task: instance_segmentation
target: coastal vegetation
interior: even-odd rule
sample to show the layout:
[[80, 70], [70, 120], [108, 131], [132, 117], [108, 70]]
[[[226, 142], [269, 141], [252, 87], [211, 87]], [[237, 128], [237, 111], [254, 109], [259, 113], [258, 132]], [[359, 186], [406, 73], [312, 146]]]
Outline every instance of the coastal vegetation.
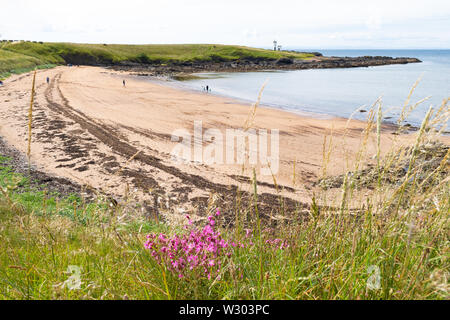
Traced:
[[[374, 141], [380, 151], [380, 131], [383, 114], [381, 103], [377, 103], [368, 112], [366, 129], [361, 133], [362, 144], [353, 168], [340, 177], [327, 177], [327, 165], [333, 150], [346, 146], [333, 146], [331, 137], [325, 137], [323, 147], [323, 177], [318, 183], [322, 188], [311, 200], [311, 205], [296, 212], [286, 212], [281, 199], [275, 215], [279, 219], [275, 225], [260, 219], [256, 175], [252, 175], [254, 189], [253, 202], [247, 206], [238, 205], [232, 221], [226, 221], [224, 213], [213, 206], [204, 209], [207, 213], [202, 220], [192, 221], [188, 215], [182, 225], [170, 225], [157, 216], [149, 217], [129, 194], [120, 202], [113, 202], [101, 193], [60, 194], [48, 191], [45, 183], [35, 183], [24, 173], [19, 173], [13, 168], [9, 157], [0, 157], [0, 299], [449, 299], [449, 217], [450, 205], [449, 148], [438, 140], [448, 121], [448, 99], [439, 108], [430, 108], [419, 130], [415, 131], [415, 143], [405, 147], [395, 143], [387, 155], [376, 154], [376, 166], [369, 169], [362, 163], [370, 142]], [[400, 125], [417, 105], [408, 101], [404, 107], [396, 134], [401, 134], [406, 128]], [[331, 197], [326, 191], [330, 188], [338, 188], [337, 196]], [[237, 194], [236, 203], [241, 203]]]
[[314, 54], [306, 53], [275, 51], [239, 46], [211, 44], [150, 45], [130, 45], [96, 44], [54, 43], [47, 43], [23, 41], [17, 42], [6, 42], [0, 43], [0, 77], [6, 77], [10, 73], [19, 73], [31, 70], [37, 67], [45, 67], [68, 64], [91, 65], [117, 65], [134, 63], [139, 64], [177, 64], [207, 62], [224, 62], [244, 60], [265, 61], [273, 61], [285, 58], [290, 59], [305, 59], [314, 57]]

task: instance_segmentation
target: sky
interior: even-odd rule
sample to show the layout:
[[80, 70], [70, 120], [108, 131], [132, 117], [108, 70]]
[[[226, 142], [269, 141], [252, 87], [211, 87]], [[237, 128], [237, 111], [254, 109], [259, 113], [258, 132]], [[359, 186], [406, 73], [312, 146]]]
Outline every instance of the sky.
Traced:
[[64, 42], [141, 44], [162, 43], [211, 43], [234, 44], [269, 48], [276, 39], [284, 48], [351, 49], [450, 49], [450, 0], [338, 0], [299, 0], [295, 1], [281, 0], [190, 0], [167, 0], [163, 1], [149, 0], [89, 0], [65, 1], [33, 0], [0, 0], [0, 39]]

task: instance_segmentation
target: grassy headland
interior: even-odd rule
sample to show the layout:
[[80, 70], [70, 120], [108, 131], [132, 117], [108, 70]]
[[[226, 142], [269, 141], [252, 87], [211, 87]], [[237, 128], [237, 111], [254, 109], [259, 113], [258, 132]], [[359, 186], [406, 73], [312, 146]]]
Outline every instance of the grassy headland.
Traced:
[[283, 58], [294, 59], [304, 59], [314, 57], [314, 54], [304, 53], [282, 52], [239, 46], [203, 44], [157, 45], [135, 45], [91, 44], [59, 43], [17, 42], [3, 42], [0, 46], [0, 76], [4, 77], [9, 73], [19, 73], [24, 70], [29, 70], [39, 66], [71, 64], [88, 65], [117, 65], [129, 63], [148, 64], [174, 64], [208, 62], [223, 62], [243, 60], [275, 61]]

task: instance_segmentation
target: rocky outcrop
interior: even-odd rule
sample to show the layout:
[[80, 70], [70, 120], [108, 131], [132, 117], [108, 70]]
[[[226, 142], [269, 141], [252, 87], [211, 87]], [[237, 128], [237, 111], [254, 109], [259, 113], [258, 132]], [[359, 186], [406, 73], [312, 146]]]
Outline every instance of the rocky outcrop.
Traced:
[[420, 63], [421, 61], [415, 58], [397, 58], [377, 56], [365, 56], [363, 57], [324, 57], [318, 60], [300, 63], [300, 69], [305, 68], [311, 69], [316, 68], [342, 68], [365, 67], [386, 65], [397, 64]]
[[252, 71], [275, 70], [293, 70], [316, 69], [341, 68], [349, 68], [379, 66], [397, 64], [420, 63], [421, 61], [415, 58], [397, 58], [377, 56], [351, 57], [323, 57], [317, 52], [313, 58], [306, 60], [296, 60], [288, 58], [282, 58], [278, 60], [248, 59], [220, 62], [216, 61], [198, 62], [181, 62], [164, 65], [158, 64], [141, 64], [134, 62], [123, 62], [119, 65], [111, 66], [113, 69], [131, 71], [148, 75], [168, 75], [180, 73], [215, 72], [239, 72]]

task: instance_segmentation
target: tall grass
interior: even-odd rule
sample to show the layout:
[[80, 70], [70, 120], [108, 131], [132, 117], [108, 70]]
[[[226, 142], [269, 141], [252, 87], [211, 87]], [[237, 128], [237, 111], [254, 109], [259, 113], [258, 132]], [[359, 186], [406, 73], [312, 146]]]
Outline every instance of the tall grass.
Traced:
[[[240, 206], [236, 210], [237, 222], [245, 212], [248, 216], [252, 246], [235, 249], [230, 257], [224, 257], [220, 277], [210, 279], [193, 272], [182, 279], [159, 264], [144, 247], [145, 236], [150, 232], [172, 235], [185, 232], [182, 228], [151, 220], [133, 206], [121, 202], [111, 207], [101, 195], [94, 202], [72, 197], [50, 196], [40, 191], [28, 189], [26, 179], [8, 169], [7, 159], [0, 159], [0, 178], [0, 298], [7, 299], [449, 299], [449, 216], [450, 208], [449, 147], [439, 143], [438, 139], [449, 118], [448, 99], [437, 109], [430, 108], [412, 145], [394, 144], [385, 156], [380, 155], [383, 111], [380, 99], [368, 114], [366, 129], [362, 132], [360, 149], [353, 159], [346, 159], [347, 171], [341, 178], [328, 177], [326, 168], [335, 149], [328, 138], [324, 143], [324, 180], [339, 181], [339, 185], [325, 186], [313, 199], [306, 218], [299, 219], [298, 213], [283, 212], [288, 217], [273, 228], [258, 215], [257, 177], [253, 170], [253, 200], [248, 208]], [[235, 228], [218, 227], [224, 238], [237, 241], [247, 239], [242, 224]], [[375, 166], [367, 170], [368, 146], [373, 140], [376, 145]], [[75, 288], [69, 286], [73, 268], [68, 266], [80, 267], [80, 284]], [[282, 249], [269, 246], [266, 241], [275, 238], [286, 240], [290, 247]], [[330, 198], [327, 188], [339, 189], [340, 195]], [[405, 110], [412, 108], [408, 101]], [[210, 215], [216, 208], [210, 207]]]
[[31, 167], [31, 152], [32, 134], [33, 114], [33, 107], [35, 95], [35, 91], [36, 75], [37, 71], [35, 70], [33, 74], [32, 87], [31, 91], [30, 104], [28, 112], [28, 137], [27, 150], [27, 154], [29, 165], [29, 171]]

